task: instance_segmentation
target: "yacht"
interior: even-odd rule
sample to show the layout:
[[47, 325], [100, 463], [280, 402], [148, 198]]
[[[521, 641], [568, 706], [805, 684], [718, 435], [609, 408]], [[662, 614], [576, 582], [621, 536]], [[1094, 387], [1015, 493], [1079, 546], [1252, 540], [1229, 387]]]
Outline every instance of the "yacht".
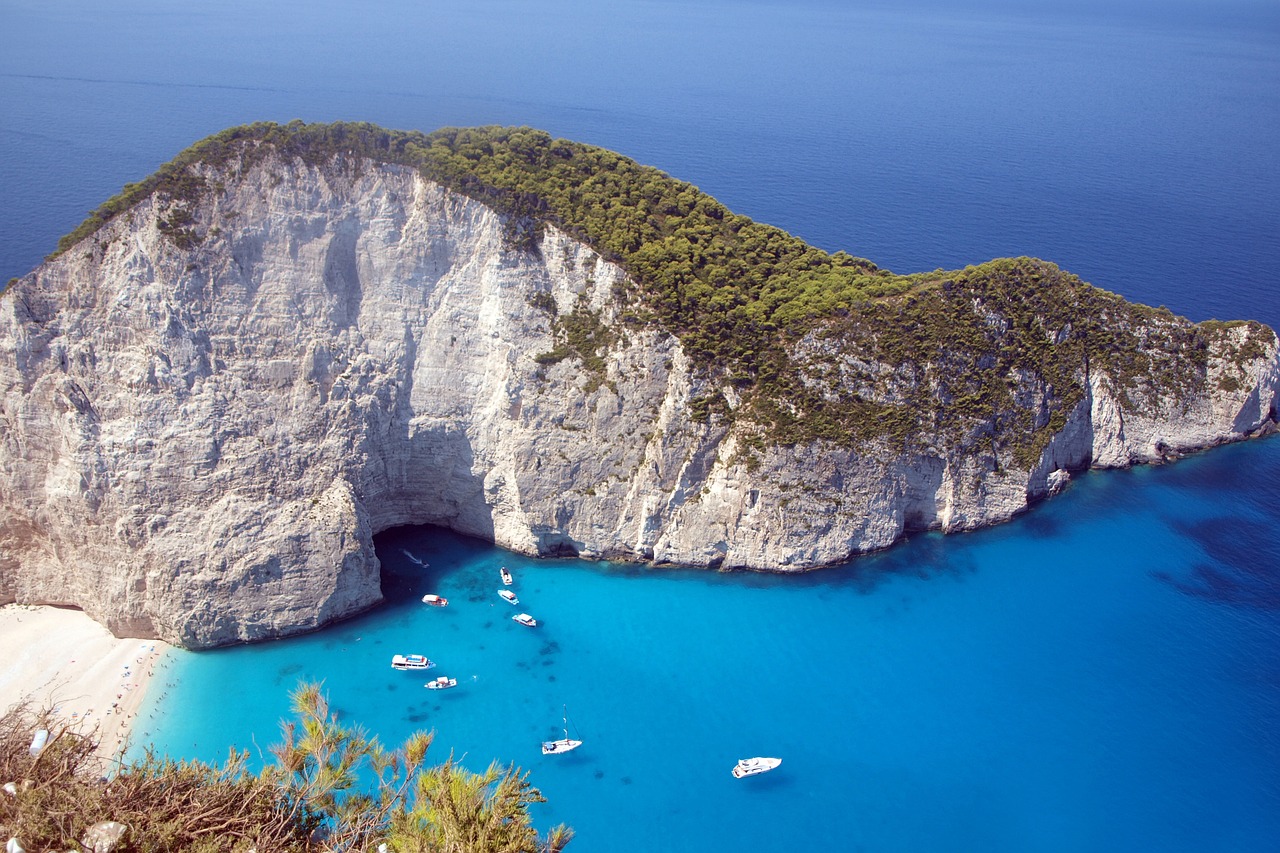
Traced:
[[748, 776], [761, 774], [777, 768], [782, 762], [781, 758], [763, 757], [754, 757], [739, 760], [732, 770], [732, 775], [736, 778], [742, 778]]
[[537, 627], [537, 621], [530, 614], [524, 613], [520, 613], [513, 616], [512, 619], [523, 625], [530, 627]]
[[400, 670], [426, 670], [435, 666], [434, 662], [430, 661], [426, 656], [418, 654], [413, 654], [405, 655], [397, 654], [393, 656], [391, 665], [393, 669]]

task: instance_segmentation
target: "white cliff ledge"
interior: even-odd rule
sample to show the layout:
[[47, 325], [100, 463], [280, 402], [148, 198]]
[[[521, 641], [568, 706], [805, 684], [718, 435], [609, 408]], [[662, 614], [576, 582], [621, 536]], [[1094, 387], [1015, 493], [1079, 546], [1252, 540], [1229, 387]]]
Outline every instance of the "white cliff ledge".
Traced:
[[[734, 408], [734, 386], [692, 366], [678, 337], [655, 325], [621, 324], [626, 273], [556, 228], [542, 230], [536, 250], [513, 247], [503, 216], [402, 166], [362, 160], [316, 165], [278, 155], [243, 167], [208, 167], [203, 177], [218, 188], [191, 203], [191, 239], [173, 239], [172, 203], [153, 195], [12, 286], [0, 302], [0, 602], [76, 604], [115, 632], [200, 648], [307, 631], [378, 604], [381, 590], [372, 535], [401, 524], [437, 523], [520, 552], [795, 571], [887, 546], [912, 529], [962, 530], [1004, 521], [1061, 484], [1067, 471], [1151, 461], [1253, 434], [1275, 421], [1280, 372], [1275, 333], [1256, 324], [1224, 325], [1201, 333], [1200, 371], [1169, 391], [1161, 376], [1156, 344], [1193, 328], [1170, 314], [1135, 336], [1148, 372], [1118, 377], [1087, 361], [1074, 375], [1071, 408], [1055, 421], [1047, 414], [1066, 391], [1033, 374], [1005, 376], [1041, 440], [1020, 457], [975, 429], [778, 445], [754, 424], [717, 414], [695, 421], [691, 403], [714, 392]], [[867, 398], [929, 388], [929, 371], [911, 377], [862, 346], [861, 332], [798, 342], [795, 353], [839, 366], [812, 381], [867, 385]], [[557, 348], [552, 319], [578, 307], [617, 331], [593, 370], [576, 358], [537, 358]], [[995, 412], [987, 421], [995, 433], [1018, 428]], [[972, 311], [995, 311], [966, 296]]]

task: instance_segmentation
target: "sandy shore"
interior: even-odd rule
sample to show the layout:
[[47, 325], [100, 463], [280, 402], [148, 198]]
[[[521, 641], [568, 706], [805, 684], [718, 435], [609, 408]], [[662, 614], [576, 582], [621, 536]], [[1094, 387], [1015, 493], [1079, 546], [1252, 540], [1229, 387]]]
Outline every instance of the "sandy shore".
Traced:
[[0, 606], [0, 711], [6, 710], [26, 697], [38, 708], [51, 707], [59, 718], [98, 727], [101, 742], [100, 754], [108, 759], [124, 744], [134, 722], [151, 677], [164, 665], [169, 645], [157, 640], [118, 639], [79, 610], [19, 605]]

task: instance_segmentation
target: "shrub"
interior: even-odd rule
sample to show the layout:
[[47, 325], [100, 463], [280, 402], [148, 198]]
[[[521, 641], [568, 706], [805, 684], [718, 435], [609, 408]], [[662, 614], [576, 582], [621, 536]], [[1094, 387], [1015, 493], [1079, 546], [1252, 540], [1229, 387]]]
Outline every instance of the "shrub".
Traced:
[[[544, 800], [518, 768], [492, 766], [482, 774], [473, 774], [450, 759], [436, 768], [424, 765], [432, 734], [416, 733], [397, 749], [388, 750], [358, 728], [337, 723], [318, 685], [304, 684], [292, 694], [296, 719], [283, 725], [283, 742], [271, 750], [276, 761], [257, 774], [248, 771], [248, 753], [232, 752], [221, 767], [198, 761], [175, 761], [148, 750], [142, 759], [103, 776], [96, 729], [66, 723], [23, 702], [0, 716], [0, 780], [14, 780], [16, 794], [0, 793], [0, 833], [17, 838], [26, 849], [76, 849], [90, 826], [110, 819], [129, 826], [123, 850], [145, 853], [237, 853], [252, 850], [294, 853], [373, 851], [385, 843], [389, 851], [444, 851], [542, 853], [561, 850], [573, 833], [560, 825], [542, 839], [530, 823], [527, 806]], [[49, 741], [36, 758], [28, 752], [33, 731], [48, 729]], [[360, 778], [372, 779], [371, 790], [359, 788]]]

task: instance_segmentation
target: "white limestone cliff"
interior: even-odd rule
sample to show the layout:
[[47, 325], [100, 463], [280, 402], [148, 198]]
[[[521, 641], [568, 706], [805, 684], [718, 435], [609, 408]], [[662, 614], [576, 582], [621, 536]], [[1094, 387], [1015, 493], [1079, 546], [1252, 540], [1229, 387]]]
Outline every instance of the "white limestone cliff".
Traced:
[[624, 273], [558, 231], [547, 229], [536, 253], [508, 248], [502, 218], [481, 204], [424, 180], [412, 169], [363, 161], [318, 167], [272, 157], [247, 169], [209, 170], [210, 191], [191, 210], [199, 238], [184, 248], [161, 228], [173, 204], [153, 196], [11, 287], [0, 303], [0, 600], [77, 605], [117, 633], [203, 647], [299, 633], [369, 608], [381, 601], [373, 534], [402, 524], [437, 523], [522, 552], [776, 570], [801, 570], [888, 546], [910, 529], [971, 529], [1007, 519], [1063, 483], [1067, 470], [1150, 461], [1245, 436], [1274, 420], [1280, 373], [1275, 335], [1233, 329], [1223, 340], [1238, 349], [1210, 355], [1206, 392], [1136, 406], [1104, 372], [1080, 378], [1089, 391], [1029, 471], [944, 446], [904, 454], [887, 442], [853, 449], [816, 442], [744, 454], [740, 434], [721, 420], [692, 421], [688, 402], [708, 390], [671, 334], [619, 324], [602, 382], [574, 358], [543, 364], [535, 357], [555, 348], [551, 314], [531, 296], [550, 293], [560, 314], [586, 304], [608, 324], [620, 319], [613, 287], [626, 284]]

